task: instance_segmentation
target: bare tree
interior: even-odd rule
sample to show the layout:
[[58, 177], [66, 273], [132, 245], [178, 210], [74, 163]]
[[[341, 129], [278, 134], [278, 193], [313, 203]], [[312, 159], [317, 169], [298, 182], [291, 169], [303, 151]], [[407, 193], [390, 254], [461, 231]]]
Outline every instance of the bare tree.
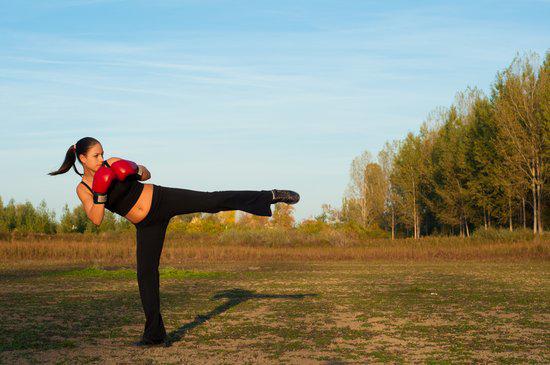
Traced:
[[353, 160], [350, 171], [350, 182], [347, 191], [347, 207], [349, 212], [355, 212], [355, 219], [361, 222], [362, 226], [366, 228], [372, 227], [379, 224], [384, 210], [384, 204], [386, 185], [382, 169], [377, 163], [373, 162], [371, 155], [367, 150]]
[[372, 162], [372, 156], [369, 151], [364, 151], [362, 154], [354, 158], [350, 167], [350, 179], [345, 194], [343, 206], [343, 212], [347, 221], [357, 221], [364, 225], [365, 223], [366, 208], [365, 193], [366, 188], [365, 185], [364, 173], [367, 165]]

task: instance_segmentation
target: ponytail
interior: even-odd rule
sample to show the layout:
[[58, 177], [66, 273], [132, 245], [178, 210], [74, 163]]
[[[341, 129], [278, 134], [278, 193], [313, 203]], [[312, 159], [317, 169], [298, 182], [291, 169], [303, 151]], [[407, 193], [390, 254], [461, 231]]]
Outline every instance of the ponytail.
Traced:
[[[53, 176], [67, 172], [72, 167], [79, 176], [83, 176], [83, 173], [81, 173], [77, 170], [75, 162], [80, 154], [84, 154], [85, 155], [90, 148], [97, 143], [100, 142], [94, 138], [90, 137], [84, 137], [75, 144], [69, 147], [65, 155], [64, 161], [58, 170], [48, 173], [48, 175]], [[79, 162], [82, 166], [82, 162], [78, 159]]]

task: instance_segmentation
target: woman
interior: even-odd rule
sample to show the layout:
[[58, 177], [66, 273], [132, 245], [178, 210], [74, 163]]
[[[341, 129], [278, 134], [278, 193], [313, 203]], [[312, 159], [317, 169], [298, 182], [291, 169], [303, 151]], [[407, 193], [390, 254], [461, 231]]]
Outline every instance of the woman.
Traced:
[[[289, 190], [233, 191], [219, 191], [207, 192], [140, 183], [152, 177], [147, 167], [115, 157], [104, 160], [104, 153], [101, 143], [90, 136], [81, 139], [67, 151], [64, 162], [58, 170], [48, 175], [55, 175], [67, 172], [72, 167], [83, 179], [77, 186], [76, 191], [88, 217], [96, 225], [100, 225], [103, 219], [105, 208], [124, 217], [136, 226], [137, 256], [137, 277], [141, 300], [146, 320], [144, 331], [141, 340], [134, 344], [138, 346], [148, 346], [165, 343], [166, 333], [160, 310], [159, 285], [159, 263], [167, 226], [171, 218], [177, 215], [198, 212], [214, 213], [222, 211], [239, 210], [262, 216], [272, 216], [270, 205], [280, 202], [291, 204], [297, 203], [300, 197], [297, 193]], [[78, 173], [75, 163], [77, 157], [84, 170], [83, 174]]]

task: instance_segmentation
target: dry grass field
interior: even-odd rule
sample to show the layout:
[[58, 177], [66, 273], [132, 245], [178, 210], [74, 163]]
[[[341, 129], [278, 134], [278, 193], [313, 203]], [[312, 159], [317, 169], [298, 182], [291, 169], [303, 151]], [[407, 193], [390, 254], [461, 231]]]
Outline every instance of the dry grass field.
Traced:
[[135, 348], [130, 343], [139, 339], [144, 323], [135, 272], [135, 246], [131, 239], [66, 241], [43, 240], [0, 242], [0, 364], [31, 363], [73, 364], [77, 363], [196, 364], [272, 363], [308, 364], [385, 363], [550, 363], [550, 271], [548, 242], [495, 242], [454, 239], [436, 239], [358, 242], [336, 245], [329, 242], [298, 245], [289, 242], [273, 245], [269, 239], [252, 242], [212, 240], [199, 236], [181, 238], [168, 236], [161, 261], [161, 306], [169, 340], [167, 347]]
[[[219, 234], [169, 232], [166, 237], [161, 260], [165, 264], [183, 264], [187, 262], [256, 261], [288, 260], [307, 261], [328, 260], [332, 261], [409, 260], [479, 260], [483, 261], [506, 260], [550, 260], [550, 234], [537, 241], [525, 239], [518, 237], [465, 239], [458, 237], [426, 237], [417, 240], [409, 239], [362, 239], [339, 230], [328, 230], [313, 234], [294, 230], [276, 229], [269, 230], [258, 229], [256, 230], [228, 230]], [[39, 235], [0, 242], [0, 266], [47, 264], [110, 265], [135, 265], [135, 232], [130, 232], [97, 235], [91, 234]]]

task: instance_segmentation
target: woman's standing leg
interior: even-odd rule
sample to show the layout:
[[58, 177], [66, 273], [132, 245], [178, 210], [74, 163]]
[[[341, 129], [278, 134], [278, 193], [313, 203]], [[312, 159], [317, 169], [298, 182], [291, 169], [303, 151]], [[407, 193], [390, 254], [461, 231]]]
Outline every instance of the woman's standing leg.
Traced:
[[158, 341], [163, 340], [166, 336], [166, 332], [160, 310], [159, 281], [159, 264], [167, 227], [169, 220], [160, 220], [160, 221], [137, 228], [137, 277], [141, 300], [146, 320], [144, 331], [142, 338], [143, 341]]
[[273, 198], [272, 192], [268, 190], [254, 191], [249, 190], [205, 191], [198, 191], [180, 188], [163, 187], [163, 207], [168, 213], [168, 219], [176, 215], [200, 212], [211, 213], [216, 213], [221, 211], [240, 210], [253, 214], [263, 216], [272, 216], [271, 205]]

